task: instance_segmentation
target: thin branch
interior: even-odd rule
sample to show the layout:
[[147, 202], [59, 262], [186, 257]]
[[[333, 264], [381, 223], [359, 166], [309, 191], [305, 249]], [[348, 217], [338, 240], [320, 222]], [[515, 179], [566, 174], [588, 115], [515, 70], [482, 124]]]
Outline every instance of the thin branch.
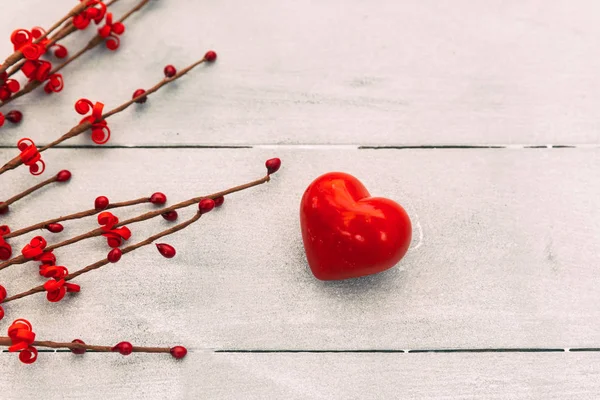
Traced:
[[[62, 64], [49, 73], [49, 75], [56, 74], [72, 62], [74, 61], [86, 52], [96, 47], [104, 42], [105, 38], [104, 38], [98, 34], [93, 38], [91, 39], [86, 46], [77, 53]], [[125, 14], [124, 14], [118, 22], [122, 23], [132, 15], [138, 11], [146, 5], [150, 0], [143, 0], [139, 3]], [[119, 0], [115, 0], [109, 4], [111, 4]], [[39, 82], [38, 86], [41, 84]]]
[[[46, 45], [46, 49], [50, 48], [59, 41], [67, 37], [74, 32], [79, 30], [73, 25], [71, 21], [69, 21], [63, 25], [63, 27], [57, 32], [49, 37], [49, 41]], [[16, 64], [8, 71], [8, 76], [11, 77], [21, 69], [26, 60], [22, 59]], [[106, 3], [106, 7], [109, 7], [120, 0], [112, 0]]]
[[[36, 43], [44, 39], [47, 35], [51, 33], [66, 21], [71, 18], [85, 10], [88, 6], [88, 2], [81, 2], [71, 10], [48, 30], [47, 29], [46, 33], [36, 40]], [[21, 51], [17, 50], [6, 59], [0, 66], [0, 73], [4, 72], [10, 67], [22, 59], [23, 55]]]
[[46, 228], [48, 225], [70, 220], [80, 219], [86, 217], [94, 215], [106, 210], [130, 206], [150, 202], [150, 197], [144, 197], [138, 199], [116, 203], [110, 203], [106, 209], [102, 210], [92, 209], [52, 219], [35, 224], [28, 227], [17, 230], [3, 236], [5, 239], [17, 237], [35, 230]]
[[4, 210], [9, 206], [17, 201], [38, 190], [46, 186], [59, 180], [59, 175], [56, 175], [44, 181], [14, 196], [3, 202], [0, 202], [0, 214]]
[[[165, 85], [174, 81], [186, 74], [195, 67], [207, 61], [204, 57], [202, 59], [185, 68], [172, 77], [164, 79], [143, 94], [104, 114], [101, 118], [101, 120], [106, 119], [124, 110], [141, 98], [146, 97], [155, 92]], [[79, 135], [91, 128], [92, 124], [89, 122], [84, 122], [84, 123], [77, 125], [65, 134], [52, 142], [38, 149], [40, 153], [49, 149], [69, 139]], [[0, 170], [0, 175], [21, 165], [22, 161], [20, 157], [17, 156], [5, 164]]]
[[106, 113], [102, 117], [102, 119], [106, 119], [113, 115], [123, 111], [140, 99], [145, 97], [157, 91], [165, 85], [169, 83], [178, 79], [190, 71], [197, 66], [207, 61], [204, 57], [196, 62], [178, 72], [177, 74], [169, 78], [167, 77], [151, 88], [147, 90], [142, 94], [138, 96], [118, 107]]
[[[136, 217], [120, 222], [116, 227], [143, 221], [156, 217], [164, 213], [189, 206], [198, 202], [205, 198], [214, 199], [266, 183], [270, 180], [270, 175], [264, 177], [259, 179], [230, 189], [204, 196], [196, 197], [179, 203], [169, 207], [146, 213]], [[46, 247], [44, 252], [49, 252], [59, 248], [67, 246], [89, 238], [96, 237], [101, 235], [105, 232], [101, 228], [97, 228], [81, 235], [75, 237], [53, 245]], [[25, 263], [29, 260], [22, 255], [20, 255], [0, 264], [0, 270], [4, 269], [10, 266]]]
[[[48, 73], [48, 77], [60, 72], [64, 68], [87, 52], [102, 44], [106, 39], [99, 34], [96, 34], [88, 43], [86, 46]], [[33, 91], [45, 83], [45, 81], [34, 80], [30, 80], [23, 88], [0, 104], [1, 107]], [[143, 0], [126, 13], [118, 22], [123, 22], [133, 14], [138, 11], [150, 1], [148, 0]], [[72, 27], [68, 30], [66, 30], [63, 37], [69, 34], [76, 29], [71, 23]], [[60, 38], [55, 38], [48, 43], [48, 47], [54, 44]]]
[[[45, 45], [47, 49], [51, 47], [59, 41], [62, 40], [74, 32], [79, 30], [71, 23], [73, 22], [69, 22], [56, 33], [49, 38], [49, 42]], [[8, 71], [8, 76], [10, 77], [19, 72], [27, 60], [23, 59], [16, 64]]]
[[[60, 349], [81, 350], [96, 352], [115, 352], [111, 346], [105, 346], [89, 345], [81, 343], [73, 342], [68, 343], [64, 342], [44, 341], [33, 341], [32, 346]], [[170, 353], [171, 349], [162, 347], [148, 347], [132, 346], [132, 352], [151, 353]], [[12, 346], [12, 339], [8, 337], [0, 337], [0, 346]]]
[[[140, 248], [150, 244], [156, 240], [184, 229], [198, 220], [199, 220], [202, 214], [200, 210], [190, 219], [177, 225], [152, 236], [140, 242], [121, 249], [122, 254], [126, 254]], [[73, 273], [69, 274], [63, 278], [65, 281], [69, 281], [88, 272], [98, 269], [110, 263], [109, 259], [107, 257]], [[2, 303], [6, 303], [38, 293], [46, 291], [42, 284], [27, 291], [6, 298]]]

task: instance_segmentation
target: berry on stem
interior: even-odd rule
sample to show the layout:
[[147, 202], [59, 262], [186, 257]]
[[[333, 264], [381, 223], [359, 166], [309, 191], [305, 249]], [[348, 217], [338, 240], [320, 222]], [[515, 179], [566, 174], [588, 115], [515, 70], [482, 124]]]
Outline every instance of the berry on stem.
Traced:
[[4, 203], [0, 202], [0, 215], [3, 215], [8, 213], [9, 211], [9, 207], [8, 205], [4, 205]]
[[10, 122], [14, 124], [16, 124], [22, 121], [23, 115], [20, 111], [16, 110], [11, 110], [13, 111], [9, 111], [6, 115], [6, 119]]
[[173, 221], [177, 220], [178, 216], [178, 215], [177, 211], [173, 210], [171, 211], [166, 212], [162, 214], [161, 214], [164, 219], [168, 221]]
[[80, 125], [87, 126], [91, 131], [91, 138], [94, 143], [102, 145], [108, 142], [111, 135], [111, 131], [106, 120], [103, 117], [103, 112], [104, 104], [101, 102], [93, 102], [85, 98], [80, 98], [75, 104], [75, 109], [78, 114], [85, 115], [91, 111], [90, 115], [85, 116], [80, 122]]
[[[86, 349], [78, 349], [72, 348], [70, 349], [73, 354], [81, 355], [86, 353]], [[84, 343], [81, 339], [75, 339], [71, 342], [85, 345], [85, 341]]]
[[172, 65], [167, 65], [164, 69], [164, 75], [168, 78], [170, 78], [176, 75], [177, 73], [177, 72], [176, 68]]
[[122, 257], [122, 253], [121, 249], [117, 248], [114, 248], [108, 253], [107, 258], [109, 262], [114, 263], [118, 262], [121, 258]]
[[94, 208], [99, 211], [104, 210], [109, 206], [109, 199], [105, 196], [100, 196], [96, 198], [94, 204]]
[[122, 245], [123, 241], [128, 240], [131, 236], [131, 231], [125, 226], [116, 227], [119, 222], [119, 218], [109, 212], [105, 211], [98, 215], [97, 221], [102, 227], [102, 236], [106, 237], [108, 245], [112, 248], [116, 248]]
[[204, 59], [208, 62], [213, 62], [217, 59], [217, 55], [215, 51], [209, 50], [211, 51], [206, 52]]
[[55, 57], [62, 59], [68, 56], [68, 52], [67, 48], [61, 45], [56, 45], [56, 48], [54, 52]]
[[187, 350], [185, 347], [181, 346], [176, 346], [170, 349], [170, 354], [176, 359], [180, 359], [184, 358], [187, 354]]
[[[12, 248], [9, 243], [6, 242], [1, 234], [0, 235], [0, 260], [5, 261], [9, 260], [12, 256]], [[7, 226], [0, 226], [0, 234], [2, 229], [2, 228]]]
[[157, 205], [161, 205], [166, 203], [167, 199], [166, 195], [164, 193], [160, 192], [155, 192], [157, 193], [152, 194], [150, 198], [150, 202]]
[[69, 181], [72, 175], [69, 170], [63, 170], [59, 172], [56, 177], [58, 182], [64, 182]]
[[24, 165], [28, 166], [31, 174], [35, 176], [39, 175], [43, 173], [45, 169], [45, 162], [41, 158], [38, 149], [33, 141], [29, 138], [22, 138], [17, 142], [17, 146], [20, 151], [19, 159]]
[[[24, 319], [20, 318], [15, 320], [8, 328], [8, 337], [4, 336], [0, 338], [1, 345], [8, 347], [8, 352], [19, 354], [19, 360], [26, 364], [31, 364], [36, 361], [38, 354], [37, 347], [42, 347], [56, 349], [62, 349], [66, 348], [74, 354], [83, 355], [88, 351], [103, 352], [117, 352], [126, 356], [134, 352], [143, 353], [169, 353], [177, 359], [181, 359], [187, 354], [187, 350], [183, 346], [167, 347], [134, 347], [130, 342], [124, 341], [120, 342], [113, 347], [107, 346], [99, 346], [87, 345], [82, 339], [75, 339], [68, 343], [49, 341], [36, 341], [36, 334], [33, 330], [32, 324]], [[0, 308], [0, 320], [4, 315], [1, 306]]]
[[[147, 92], [143, 89], [137, 89], [134, 93], [132, 97], [132, 99], [134, 99], [142, 95]], [[135, 101], [136, 103], [141, 104], [145, 103], [147, 101], [148, 97], [146, 96], [144, 96]]]
[[214, 199], [215, 207], [219, 207], [222, 206], [225, 200], [224, 196], [221, 196]]
[[209, 212], [214, 209], [215, 205], [215, 201], [211, 199], [207, 198], [208, 199], [203, 199], [200, 201], [198, 206], [201, 213], [202, 214], [208, 213]]
[[276, 173], [279, 170], [281, 166], [281, 160], [278, 158], [273, 158], [266, 161], [265, 165], [267, 169], [269, 175]]
[[64, 228], [62, 224], [56, 223], [51, 223], [46, 226], [46, 228], [49, 232], [53, 233], [57, 233], [62, 232]]
[[[214, 207], [214, 200], [211, 199], [248, 189], [270, 182], [270, 177], [266, 175], [258, 179], [212, 194], [196, 197], [183, 201], [168, 208], [151, 211], [125, 221], [120, 224], [115, 216], [107, 212], [98, 213], [98, 222], [102, 225], [102, 229], [94, 229], [86, 233], [51, 246], [53, 250], [87, 239], [103, 235], [109, 239], [119, 240], [118, 245], [129, 238], [131, 233], [124, 225], [148, 220], [157, 217], [169, 210], [173, 210], [197, 204], [200, 210], [191, 219], [168, 229], [141, 242], [123, 249], [124, 254], [140, 247], [154, 243], [161, 237], [180, 231], [200, 218], [203, 211], [206, 212]], [[16, 264], [23, 264], [37, 254], [24, 255], [0, 264], [0, 270]], [[109, 263], [106, 258], [89, 266], [78, 272], [79, 274], [93, 270]], [[30, 232], [35, 229], [41, 228], [56, 220], [52, 220], [21, 230]], [[13, 296], [17, 299], [42, 291], [38, 288]], [[145, 197], [133, 202], [127, 202], [128, 205], [149, 202], [149, 197]], [[4, 244], [0, 242], [0, 249], [7, 253], [12, 249], [3, 249]], [[95, 215], [95, 209], [90, 213], [86, 212], [85, 215]], [[111, 207], [116, 207], [120, 203], [113, 203]], [[7, 231], [1, 225], [0, 232]], [[119, 228], [114, 229], [117, 224]], [[4, 253], [0, 252], [0, 257]]]
[[[134, 102], [130, 99], [119, 106], [107, 112], [103, 112], [103, 104], [100, 102], [93, 103], [86, 99], [82, 99], [76, 103], [75, 110], [82, 115], [86, 115], [86, 113], [91, 111], [91, 115], [88, 115], [81, 121], [67, 132], [43, 148], [45, 150], [56, 146], [65, 141], [80, 135], [90, 130], [92, 131], [92, 140], [98, 144], [105, 144], [109, 139], [110, 135], [110, 131], [107, 125], [107, 119], [129, 108]], [[163, 87], [184, 76], [193, 69], [200, 65], [205, 63], [206, 59], [203, 58], [184, 68], [178, 74], [176, 69], [171, 65], [165, 67], [166, 73], [171, 74], [175, 72], [174, 76], [162, 79], [155, 85], [147, 89], [145, 95], [149, 97]], [[25, 164], [24, 160], [16, 157], [0, 168], [0, 175]], [[138, 10], [145, 4], [150, 2], [147, 0], [142, 0], [130, 13]], [[5, 71], [3, 64], [0, 68], [0, 72]], [[2, 95], [2, 87], [0, 87], [0, 98]]]
[[176, 255], [176, 251], [174, 247], [168, 244], [160, 243], [162, 244], [156, 244], [156, 246], [160, 254], [164, 256], [166, 258], [172, 258]]
[[121, 354], [126, 356], [131, 354], [133, 351], [133, 347], [131, 343], [127, 342], [120, 342], [112, 348], [113, 353], [114, 352], [118, 352]]

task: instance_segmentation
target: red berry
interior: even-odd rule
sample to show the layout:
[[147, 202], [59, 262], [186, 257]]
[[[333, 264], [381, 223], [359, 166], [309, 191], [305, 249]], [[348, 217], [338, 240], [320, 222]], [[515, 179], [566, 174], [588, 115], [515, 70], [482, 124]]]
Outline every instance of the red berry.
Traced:
[[118, 352], [123, 355], [130, 355], [133, 351], [133, 347], [131, 343], [127, 342], [121, 342], [114, 346], [111, 350], [114, 352]]
[[199, 203], [199, 209], [201, 213], [202, 214], [204, 214], [210, 212], [215, 206], [215, 201], [207, 198], [208, 199], [202, 199]]
[[105, 196], [100, 196], [95, 199], [95, 201], [94, 206], [96, 210], [101, 211], [106, 209], [109, 205], [109, 199]]
[[0, 215], [3, 215], [8, 213], [9, 211], [9, 207], [8, 205], [4, 205], [4, 203], [0, 202]]
[[12, 248], [9, 243], [8, 244], [5, 240], [3, 243], [0, 243], [0, 260], [4, 261], [9, 260], [12, 256]]
[[3, 101], [4, 101], [10, 98], [11, 97], [11, 93], [8, 89], [4, 87], [0, 87], [0, 100]]
[[[78, 349], [73, 348], [71, 349], [70, 349], [72, 353], [79, 355], [85, 354], [86, 353], [86, 349], [76, 348]], [[85, 345], [85, 341], [84, 343], [81, 339], [75, 339], [70, 343], [76, 343]]]
[[176, 359], [181, 359], [185, 357], [187, 353], [187, 349], [185, 347], [181, 346], [176, 346], [170, 349], [170, 354]]
[[70, 180], [71, 176], [72, 176], [69, 170], [63, 170], [59, 172], [56, 177], [58, 182], [65, 182], [69, 180]]
[[166, 195], [160, 192], [155, 192], [157, 193], [152, 194], [150, 198], [150, 202], [154, 204], [161, 205], [166, 203], [167, 199]]
[[[20, 83], [17, 81], [12, 79], [7, 81], [6, 82], [5, 88], [9, 90], [10, 92], [14, 93], [18, 92], [20, 88]], [[44, 69], [44, 67], [40, 65], [40, 69]], [[45, 63], [44, 66], [48, 67]]]
[[0, 225], [0, 236], [3, 236], [9, 234], [11, 231], [8, 225]]
[[224, 196], [217, 197], [219, 198], [214, 199], [215, 207], [219, 207], [222, 206], [225, 200]]
[[162, 255], [166, 258], [172, 258], [176, 255], [176, 251], [174, 247], [168, 244], [156, 244], [156, 246], [161, 255]]
[[204, 59], [208, 62], [213, 62], [217, 59], [217, 55], [215, 51], [210, 50], [205, 54]]
[[3, 307], [0, 306], [0, 319], [1, 321], [4, 317], [5, 313]]
[[7, 113], [6, 118], [9, 122], [16, 124], [22, 121], [23, 115], [20, 111], [16, 110], [12, 110]]
[[174, 211], [169, 211], [162, 214], [162, 216], [165, 220], [169, 221], [173, 221], [177, 220], [178, 216], [178, 215], [177, 211], [173, 210]]
[[57, 44], [54, 53], [55, 57], [62, 59], [68, 56], [68, 51], [66, 47]]
[[7, 295], [7, 292], [5, 288], [1, 285], [0, 286], [0, 302], [2, 302], [6, 299]]
[[167, 78], [170, 78], [176, 75], [177, 71], [175, 67], [172, 65], [167, 65], [164, 69], [164, 73]]
[[[139, 89], [134, 92], [132, 99], [134, 99], [142, 95], [147, 92], [143, 89]], [[147, 96], [144, 96], [135, 101], [136, 103], [141, 104], [145, 103], [147, 100]]]
[[114, 248], [108, 253], [107, 258], [109, 262], [114, 263], [118, 262], [121, 258], [122, 257], [122, 253], [121, 249], [117, 248]]
[[281, 160], [278, 158], [274, 158], [266, 161], [265, 165], [268, 171], [269, 176], [270, 175], [276, 172], [280, 169], [281, 165]]
[[51, 223], [46, 226], [46, 228], [49, 232], [53, 233], [57, 233], [62, 232], [64, 228], [62, 224], [58, 223]]

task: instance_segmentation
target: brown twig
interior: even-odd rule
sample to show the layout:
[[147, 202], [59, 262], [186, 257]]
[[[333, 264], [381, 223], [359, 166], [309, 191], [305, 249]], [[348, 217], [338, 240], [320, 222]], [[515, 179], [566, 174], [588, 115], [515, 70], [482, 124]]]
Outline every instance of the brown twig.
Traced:
[[[82, 2], [73, 8], [63, 17], [57, 22], [49, 29], [42, 36], [36, 40], [36, 43], [42, 40], [64, 23], [64, 22], [85, 10], [88, 6], [88, 2]], [[0, 73], [4, 72], [10, 67], [20, 61], [24, 57], [21, 51], [17, 50], [6, 59], [0, 66]]]
[[105, 210], [130, 206], [150, 202], [149, 196], [137, 199], [116, 203], [110, 203], [106, 209], [102, 210], [92, 209], [52, 219], [35, 224], [28, 227], [17, 230], [3, 236], [4, 239], [13, 238], [30, 232], [39, 229], [45, 229], [48, 225], [71, 220], [79, 219], [97, 214]]
[[[56, 74], [72, 62], [77, 59], [86, 52], [96, 47], [104, 42], [105, 38], [104, 38], [98, 34], [90, 40], [86, 46], [73, 56], [57, 67], [48, 74], [50, 75]], [[121, 18], [118, 22], [122, 23], [132, 15], [138, 11], [146, 5], [150, 0], [142, 0], [134, 7], [121, 17]], [[42, 83], [38, 83], [38, 87], [39, 85]]]
[[32, 193], [50, 184], [58, 181], [63, 182], [70, 179], [71, 174], [67, 171], [62, 171], [51, 178], [50, 178], [14, 196], [3, 202], [0, 202], [0, 214], [7, 211], [7, 209], [10, 205]]
[[[64, 342], [44, 341], [35, 341], [31, 344], [34, 346], [59, 349], [83, 350], [95, 352], [115, 352], [111, 346], [104, 346], [90, 345], [74, 342], [68, 343]], [[133, 352], [152, 353], [170, 353], [171, 348], [157, 347], [147, 347], [133, 346], [132, 350]], [[12, 346], [12, 340], [8, 337], [0, 337], [0, 346]]]
[[[48, 73], [48, 77], [60, 72], [64, 68], [87, 52], [93, 49], [104, 42], [105, 38], [97, 34], [88, 42], [86, 46]], [[0, 104], [1, 107], [31, 92], [41, 86], [46, 81], [30, 80], [22, 89]], [[138, 11], [150, 1], [148, 0], [143, 0], [121, 17], [119, 22], [123, 22], [133, 14]], [[63, 37], [69, 34], [76, 29], [71, 25], [73, 27], [66, 31]], [[48, 47], [54, 44], [59, 39], [55, 38], [48, 43]], [[115, 0], [111, 4], [117, 1]]]
[[[71, 22], [69, 22], [56, 33], [50, 37], [49, 42], [45, 45], [47, 49], [51, 47], [59, 41], [65, 38], [74, 32], [78, 30]], [[10, 68], [8, 72], [8, 76], [10, 77], [19, 72], [26, 61], [24, 58]]]
[[151, 88], [147, 90], [142, 94], [138, 96], [118, 107], [102, 115], [102, 119], [106, 119], [113, 115], [123, 111], [133, 104], [137, 101], [157, 91], [165, 85], [169, 83], [178, 79], [190, 71], [197, 66], [207, 61], [203, 56], [203, 58], [194, 63], [178, 72], [177, 74], [172, 77], [167, 77]]
[[[115, 227], [118, 227], [147, 220], [156, 217], [165, 213], [171, 211], [189, 206], [198, 202], [205, 198], [214, 199], [266, 183], [270, 180], [270, 174], [257, 180], [222, 191], [205, 196], [196, 197], [165, 208], [143, 214], [139, 216], [121, 222]], [[81, 235], [72, 238], [45, 248], [45, 252], [49, 252], [62, 247], [90, 238], [102, 235], [104, 232], [101, 228], [97, 228]], [[0, 264], [0, 270], [4, 269], [10, 266], [25, 263], [29, 260], [22, 255], [20, 255]]]
[[[45, 44], [46, 49], [51, 47], [59, 41], [64, 39], [74, 32], [79, 30], [73, 25], [71, 21], [68, 21], [60, 30], [51, 36], [50, 35], [49, 42]], [[8, 76], [11, 77], [21, 69], [26, 60], [21, 59], [17, 64], [15, 64], [8, 73]], [[105, 4], [109, 7], [120, 0], [112, 0]]]
[[[207, 61], [204, 57], [202, 59], [187, 67], [178, 72], [177, 74], [169, 78], [165, 78], [153, 87], [141, 95], [136, 97], [120, 106], [108, 112], [101, 117], [101, 120], [106, 119], [124, 110], [140, 99], [148, 96], [157, 91], [165, 85], [178, 79], [200, 64], [201, 64]], [[40, 153], [49, 149], [69, 139], [79, 135], [91, 128], [92, 124], [89, 122], [84, 122], [84, 123], [77, 125], [65, 134], [52, 142], [38, 149]], [[22, 164], [21, 156], [17, 156], [5, 164], [0, 170], [0, 175], [8, 171], [16, 168]]]
[[[192, 218], [186, 221], [152, 236], [140, 242], [121, 249], [122, 254], [126, 254], [149, 244], [163, 237], [174, 233], [186, 228], [193, 223], [200, 219], [202, 212], [198, 211]], [[69, 274], [63, 278], [65, 281], [69, 281], [88, 272], [98, 269], [110, 263], [109, 259], [107, 257], [73, 273]], [[39, 285], [29, 290], [6, 298], [2, 303], [6, 303], [41, 292], [45, 291], [44, 285]]]

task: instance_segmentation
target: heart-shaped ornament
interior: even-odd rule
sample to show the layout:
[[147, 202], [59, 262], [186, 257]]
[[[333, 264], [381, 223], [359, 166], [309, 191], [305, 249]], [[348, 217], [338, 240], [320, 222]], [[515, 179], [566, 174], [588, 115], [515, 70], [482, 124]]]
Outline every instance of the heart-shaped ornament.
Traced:
[[372, 197], [360, 181], [349, 174], [338, 172], [332, 172], [319, 177], [308, 186], [301, 200], [300, 217], [303, 240], [308, 262], [315, 277], [321, 280], [341, 280], [379, 273], [396, 265], [406, 253], [411, 241], [412, 230], [410, 220], [405, 210], [397, 203], [386, 198]]

